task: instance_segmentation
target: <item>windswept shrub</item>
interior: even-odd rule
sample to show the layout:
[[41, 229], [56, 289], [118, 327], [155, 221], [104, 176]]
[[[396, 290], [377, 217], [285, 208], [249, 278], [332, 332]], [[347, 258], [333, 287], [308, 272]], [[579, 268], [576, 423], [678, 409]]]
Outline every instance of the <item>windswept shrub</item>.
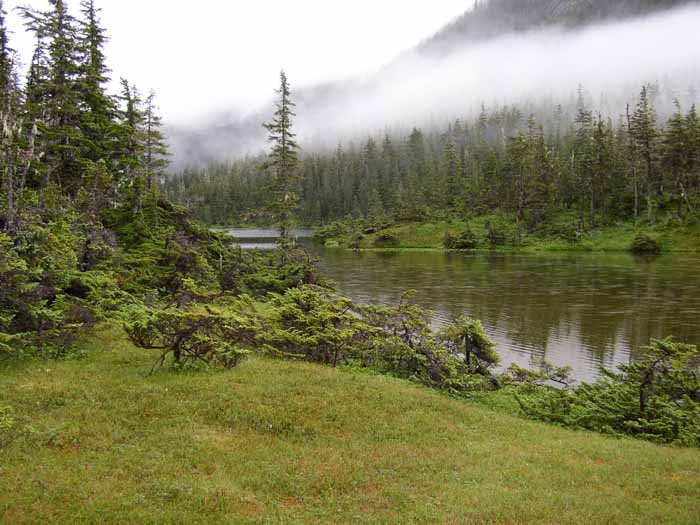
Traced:
[[275, 295], [270, 303], [272, 309], [270, 315], [271, 329], [261, 333], [259, 339], [268, 351], [283, 357], [298, 358], [320, 363], [336, 365], [341, 362], [349, 363], [348, 358], [354, 351], [355, 347], [363, 345], [373, 332], [373, 328], [352, 312], [352, 302], [348, 299], [333, 296], [325, 289], [309, 286], [301, 288], [288, 290], [284, 295]]
[[559, 389], [548, 387], [540, 387], [536, 394], [518, 398], [523, 411], [533, 418], [570, 427], [592, 430], [617, 435], [628, 435], [659, 443], [668, 443], [696, 447], [700, 446], [700, 350], [695, 346], [678, 343], [668, 339], [662, 341], [654, 340], [646, 351], [645, 357], [628, 365], [620, 366], [619, 372], [604, 371], [603, 379], [594, 384], [583, 384], [573, 389]]
[[[461, 354], [455, 352], [431, 330], [428, 313], [413, 302], [411, 293], [405, 294], [396, 308], [374, 305], [355, 305], [348, 299], [335, 296], [323, 289], [315, 287], [302, 287], [274, 297], [270, 304], [270, 326], [258, 339], [270, 353], [283, 357], [301, 359], [332, 365], [345, 364], [358, 366], [416, 381], [432, 387], [457, 392], [464, 392], [478, 388], [489, 387], [490, 379], [487, 368], [498, 359], [493, 352], [493, 345], [484, 334], [472, 330], [476, 325], [467, 326], [467, 337], [473, 336], [483, 350], [481, 367], [474, 360], [470, 366]], [[464, 334], [465, 327], [460, 325], [449, 333]]]
[[446, 346], [453, 356], [463, 359], [468, 368], [474, 372], [484, 375], [488, 374], [491, 367], [499, 364], [501, 358], [495, 350], [495, 345], [486, 333], [481, 322], [465, 316], [461, 316], [450, 325], [442, 329], [438, 334], [439, 341]]
[[262, 330], [249, 299], [243, 298], [235, 305], [229, 305], [224, 309], [218, 310], [208, 307], [201, 310], [173, 308], [158, 309], [139, 305], [131, 305], [123, 311], [123, 326], [130, 340], [140, 348], [157, 350], [161, 351], [161, 355], [154, 365], [154, 369], [165, 364], [167, 357], [172, 356], [175, 366], [185, 366], [199, 363], [207, 365], [217, 365], [227, 368], [234, 368], [248, 355], [255, 342], [256, 335]]
[[558, 367], [545, 360], [535, 361], [532, 364], [534, 369], [525, 369], [516, 364], [512, 364], [503, 375], [503, 378], [507, 383], [533, 389], [542, 386], [547, 386], [558, 385], [565, 388], [570, 387], [574, 382], [572, 375], [572, 368], [568, 366], [564, 367]]

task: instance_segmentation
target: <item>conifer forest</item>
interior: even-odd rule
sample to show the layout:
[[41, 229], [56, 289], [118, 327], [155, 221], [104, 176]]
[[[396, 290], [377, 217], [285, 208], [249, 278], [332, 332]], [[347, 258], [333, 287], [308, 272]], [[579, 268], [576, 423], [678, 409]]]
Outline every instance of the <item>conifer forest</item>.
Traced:
[[96, 0], [35, 0], [27, 5], [0, 1], [0, 523], [696, 523], [700, 522], [700, 46], [690, 41], [700, 20], [700, 3], [690, 0], [474, 0], [431, 6], [408, 2], [396, 13], [371, 2], [328, 8], [303, 0], [291, 7], [281, 1], [129, 4]]

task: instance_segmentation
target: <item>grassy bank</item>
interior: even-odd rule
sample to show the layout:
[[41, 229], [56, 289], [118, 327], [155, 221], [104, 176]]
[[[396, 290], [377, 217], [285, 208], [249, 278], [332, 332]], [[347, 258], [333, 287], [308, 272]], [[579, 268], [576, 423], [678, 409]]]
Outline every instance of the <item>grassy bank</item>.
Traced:
[[86, 345], [86, 356], [78, 360], [5, 364], [0, 371], [0, 415], [0, 521], [11, 523], [67, 522], [80, 523], [523, 523], [697, 523], [700, 519], [700, 452], [568, 431], [518, 418], [444, 396], [424, 388], [389, 378], [304, 364], [254, 359], [229, 372], [199, 373], [162, 372], [147, 377], [154, 355], [131, 347], [118, 330], [106, 330]]
[[[596, 251], [615, 252], [628, 252], [637, 234], [646, 234], [658, 241], [662, 251], [666, 253], [700, 253], [700, 224], [681, 225], [665, 222], [636, 225], [630, 222], [579, 231], [573, 226], [570, 218], [562, 217], [547, 227], [535, 233], [521, 232], [520, 242], [516, 244], [516, 225], [514, 219], [501, 216], [484, 216], [466, 220], [439, 220], [398, 224], [379, 231], [367, 231], [349, 226], [348, 230], [328, 238], [327, 246], [356, 247], [367, 250], [407, 249], [420, 250], [443, 250], [446, 233], [459, 234], [467, 229], [473, 233], [478, 242], [476, 250], [517, 251], [521, 252], [570, 251], [592, 252]], [[489, 227], [495, 225], [505, 238], [503, 244], [495, 246], [488, 241]], [[389, 246], [382, 244], [382, 237], [392, 239], [394, 243]]]

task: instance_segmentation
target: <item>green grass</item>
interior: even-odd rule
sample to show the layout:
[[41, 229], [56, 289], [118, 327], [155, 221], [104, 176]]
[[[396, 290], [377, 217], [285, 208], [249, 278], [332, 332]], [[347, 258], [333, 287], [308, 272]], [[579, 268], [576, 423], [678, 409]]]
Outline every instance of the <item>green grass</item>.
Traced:
[[[635, 225], [629, 222], [594, 229], [587, 233], [578, 242], [570, 242], [557, 235], [544, 232], [532, 234], [523, 233], [521, 246], [510, 245], [497, 248], [498, 251], [537, 252], [555, 251], [604, 252], [628, 252], [637, 233], [647, 233], [659, 241], [664, 252], [669, 253], [700, 253], [700, 225], [676, 225], [664, 223]], [[400, 224], [383, 231], [398, 237], [400, 243], [398, 248], [390, 249], [377, 249], [373, 247], [377, 234], [365, 235], [360, 246], [365, 250], [389, 251], [406, 250], [442, 250], [444, 237], [447, 232], [458, 233], [469, 227], [482, 241], [479, 250], [492, 250], [486, 239], [487, 221], [501, 225], [506, 228], [510, 237], [514, 236], [515, 224], [512, 218], [497, 216], [482, 216], [468, 220], [442, 220], [430, 222]], [[554, 221], [561, 226], [577, 222], [570, 217], [563, 216]], [[350, 238], [342, 238], [330, 242], [331, 247], [335, 241], [341, 246], [347, 246]]]
[[0, 367], [0, 406], [11, 407], [14, 423], [0, 417], [0, 446], [11, 431], [15, 439], [0, 449], [0, 521], [7, 523], [582, 523], [700, 523], [700, 451], [662, 447], [639, 441], [616, 439], [539, 424], [459, 400], [398, 380], [359, 372], [256, 358], [231, 371], [176, 373], [168, 370], [146, 376], [155, 355], [131, 347], [118, 330], [107, 329], [86, 345], [87, 357], [74, 361], [10, 363]]

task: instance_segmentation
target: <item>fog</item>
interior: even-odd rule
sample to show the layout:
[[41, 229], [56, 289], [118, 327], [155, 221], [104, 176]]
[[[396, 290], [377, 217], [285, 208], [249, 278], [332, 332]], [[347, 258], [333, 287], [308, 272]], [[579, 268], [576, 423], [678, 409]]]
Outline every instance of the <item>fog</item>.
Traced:
[[[662, 89], [657, 104], [664, 113], [677, 95], [687, 107], [690, 86], [700, 87], [700, 6], [695, 5], [646, 18], [606, 24], [574, 31], [555, 28], [534, 32], [514, 34], [478, 43], [471, 41], [455, 45], [447, 56], [430, 53], [418, 44], [473, 4], [472, 0], [445, 0], [432, 4], [416, 1], [396, 3], [365, 0], [341, 4], [336, 2], [261, 0], [254, 3], [223, 3], [216, 0], [201, 0], [194, 5], [157, 0], [98, 1], [109, 39], [106, 51], [114, 80], [109, 89], [116, 93], [118, 80], [122, 75], [145, 91], [155, 88], [173, 150], [175, 167], [260, 153], [266, 144], [261, 122], [269, 118], [280, 67], [285, 67], [298, 104], [296, 130], [306, 150], [336, 146], [339, 141], [360, 140], [388, 129], [400, 133], [414, 126], [444, 126], [449, 119], [474, 116], [481, 108], [515, 104], [525, 107], [570, 102], [581, 84], [589, 95], [591, 106], [614, 118], [633, 100], [643, 83], [658, 82]], [[27, 62], [31, 56], [32, 38], [21, 30], [21, 20], [13, 13], [10, 18], [12, 44]], [[22, 0], [5, 0], [6, 10], [26, 2]], [[46, 8], [47, 0], [31, 0], [35, 8]], [[70, 1], [74, 12], [80, 2]]]
[[[645, 18], [612, 23], [571, 31], [555, 28], [544, 31], [514, 34], [478, 44], [469, 44], [446, 56], [439, 57], [419, 50], [409, 51], [377, 73], [359, 76], [348, 82], [330, 84], [317, 89], [303, 88], [295, 91], [298, 103], [297, 132], [306, 148], [332, 147], [341, 141], [359, 139], [386, 129], [403, 130], [412, 126], [441, 125], [451, 118], [475, 116], [483, 104], [490, 107], [507, 104], [536, 105], [545, 100], [565, 102], [575, 97], [579, 84], [585, 88], [593, 108], [616, 118], [634, 98], [644, 83], [658, 83], [662, 91], [657, 103], [663, 113], [677, 96], [686, 105], [690, 103], [691, 86], [700, 86], [700, 7], [696, 5]], [[222, 160], [246, 153], [257, 153], [265, 144], [259, 123], [269, 115], [269, 106], [263, 105], [244, 120], [226, 122], [223, 116], [193, 133], [179, 129], [172, 129], [177, 162], [181, 164], [213, 159]], [[286, 71], [294, 86], [294, 69]]]
[[[432, 4], [417, 0], [390, 1], [356, 0], [352, 2], [331, 2], [320, 0], [266, 0], [244, 1], [199, 0], [195, 2], [164, 0], [95, 0], [109, 39], [105, 48], [112, 79], [109, 91], [118, 92], [120, 76], [127, 78], [144, 92], [155, 89], [164, 119], [172, 126], [197, 123], [218, 112], [248, 113], [262, 106], [269, 98], [282, 66], [292, 71], [297, 88], [337, 80], [378, 69], [465, 11], [465, 0], [442, 0]], [[33, 36], [23, 31], [23, 22], [13, 8], [28, 4], [37, 9], [48, 9], [48, 0], [5, 0], [12, 46], [19, 50], [25, 64], [30, 61], [34, 43]], [[79, 14], [80, 0], [66, 0], [73, 14]], [[400, 8], [400, 24], [396, 17]]]

